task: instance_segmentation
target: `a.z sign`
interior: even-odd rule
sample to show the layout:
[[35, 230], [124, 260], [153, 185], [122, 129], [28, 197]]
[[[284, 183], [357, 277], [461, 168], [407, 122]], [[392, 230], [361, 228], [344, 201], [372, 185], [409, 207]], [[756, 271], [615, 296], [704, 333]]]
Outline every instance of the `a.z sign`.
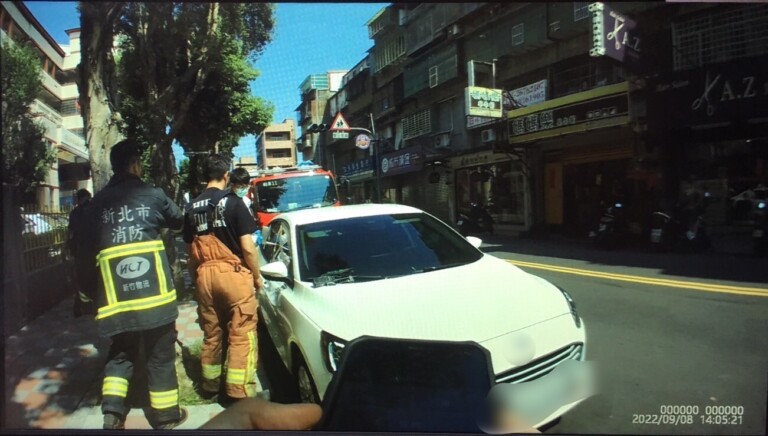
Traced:
[[589, 10], [592, 14], [593, 28], [593, 48], [589, 51], [592, 57], [607, 56], [622, 62], [638, 62], [641, 48], [641, 41], [636, 28], [636, 23], [629, 18], [613, 10], [601, 2], [596, 2], [589, 5]]

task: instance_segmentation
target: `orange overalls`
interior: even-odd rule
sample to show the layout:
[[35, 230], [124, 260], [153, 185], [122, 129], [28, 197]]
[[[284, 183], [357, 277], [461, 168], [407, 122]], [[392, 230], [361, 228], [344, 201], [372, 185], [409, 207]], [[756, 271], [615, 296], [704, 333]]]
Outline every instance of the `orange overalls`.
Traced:
[[257, 301], [255, 297], [252, 273], [232, 251], [213, 234], [195, 236], [190, 247], [190, 254], [197, 265], [196, 294], [199, 307], [200, 322], [204, 335], [201, 360], [204, 383], [202, 388], [207, 391], [218, 392], [222, 373], [222, 359], [223, 325], [227, 325], [228, 335], [228, 349], [226, 365], [226, 394], [232, 398], [254, 397], [261, 389], [256, 373], [257, 353], [256, 325], [257, 321]]

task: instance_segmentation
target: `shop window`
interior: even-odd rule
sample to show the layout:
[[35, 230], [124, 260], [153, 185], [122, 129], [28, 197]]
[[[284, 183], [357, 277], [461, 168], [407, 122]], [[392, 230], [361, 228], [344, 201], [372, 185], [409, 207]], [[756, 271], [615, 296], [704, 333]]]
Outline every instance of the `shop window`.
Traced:
[[551, 98], [556, 98], [588, 90], [599, 87], [621, 82], [625, 80], [625, 74], [623, 68], [610, 60], [602, 59], [591, 59], [577, 58], [575, 62], [572, 60], [553, 67], [551, 87]]
[[506, 224], [521, 225], [525, 223], [525, 198], [526, 182], [525, 177], [518, 165], [514, 165], [511, 161], [497, 164], [463, 168], [456, 171], [456, 201], [458, 213], [468, 214], [473, 203], [479, 203], [485, 207], [497, 223]]

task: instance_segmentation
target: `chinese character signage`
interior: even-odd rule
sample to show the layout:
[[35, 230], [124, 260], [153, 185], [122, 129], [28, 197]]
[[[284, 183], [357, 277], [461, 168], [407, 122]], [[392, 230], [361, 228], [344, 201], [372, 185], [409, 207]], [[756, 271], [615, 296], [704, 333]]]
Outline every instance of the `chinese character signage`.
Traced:
[[498, 120], [494, 118], [485, 117], [471, 116], [467, 116], [467, 129], [472, 129], [481, 127], [486, 126]]
[[756, 126], [768, 120], [768, 73], [764, 66], [757, 63], [746, 61], [734, 61], [720, 64], [712, 64], [699, 69], [663, 74], [651, 81], [648, 102], [649, 122], [656, 127], [666, 128], [685, 128], [693, 126], [720, 125], [731, 123]]
[[381, 161], [380, 166], [382, 176], [388, 176], [412, 172], [421, 170], [422, 166], [422, 161], [421, 146], [414, 146], [391, 153], [386, 154], [380, 157]]
[[466, 102], [466, 116], [472, 116], [494, 118], [502, 118], [502, 90], [470, 86], [466, 88], [465, 94]]
[[593, 47], [590, 51], [590, 55], [594, 57], [605, 56], [612, 58], [620, 62], [635, 63], [640, 59], [641, 41], [636, 28], [636, 23], [629, 18], [613, 10], [608, 6], [600, 2], [589, 5], [589, 10], [592, 14], [593, 27]]
[[547, 80], [545, 79], [516, 89], [515, 89], [510, 92], [514, 101], [512, 102], [515, 107], [525, 107], [530, 106], [544, 102], [546, 100]]
[[588, 97], [595, 91], [584, 92], [585, 100], [561, 106], [556, 106], [546, 109], [535, 111], [528, 109], [520, 109], [509, 112], [509, 143], [516, 143], [580, 131], [585, 131], [598, 128], [624, 124], [628, 123], [628, 98], [626, 93]]
[[371, 157], [365, 157], [367, 158], [360, 159], [350, 162], [346, 163], [343, 167], [342, 171], [342, 175], [348, 177], [352, 176], [359, 175], [367, 171], [371, 171], [373, 168], [373, 161]]

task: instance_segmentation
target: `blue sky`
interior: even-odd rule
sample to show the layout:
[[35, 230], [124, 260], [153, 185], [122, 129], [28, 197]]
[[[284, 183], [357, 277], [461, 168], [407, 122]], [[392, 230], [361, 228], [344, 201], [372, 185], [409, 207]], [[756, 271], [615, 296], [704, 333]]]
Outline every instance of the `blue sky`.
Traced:
[[[296, 117], [294, 110], [300, 103], [299, 85], [310, 74], [322, 73], [326, 71], [350, 69], [362, 59], [374, 43], [369, 37], [365, 23], [387, 3], [278, 3], [276, 10], [276, 28], [272, 41], [254, 64], [260, 72], [260, 77], [252, 83], [251, 88], [254, 94], [273, 102], [275, 106], [274, 122]], [[66, 45], [69, 40], [64, 30], [79, 27], [79, 16], [75, 2], [55, 2], [29, 1], [25, 3], [32, 13], [57, 42]], [[251, 136], [242, 139], [239, 146], [234, 149], [235, 157], [255, 155], [255, 137]], [[175, 147], [177, 162], [183, 158], [181, 148]]]

